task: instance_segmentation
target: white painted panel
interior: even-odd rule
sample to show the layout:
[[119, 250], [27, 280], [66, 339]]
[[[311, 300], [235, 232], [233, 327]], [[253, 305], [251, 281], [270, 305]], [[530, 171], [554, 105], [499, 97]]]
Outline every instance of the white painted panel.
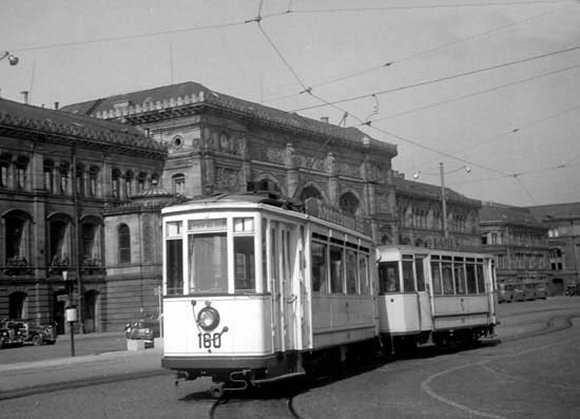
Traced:
[[379, 295], [378, 298], [380, 322], [380, 329], [381, 333], [405, 333], [416, 332], [420, 330], [419, 309], [417, 295], [409, 293], [410, 294], [395, 294]]
[[[219, 297], [198, 297], [169, 298], [164, 300], [164, 354], [168, 356], [206, 356], [259, 355], [272, 353], [271, 305], [269, 296], [252, 297], [234, 296], [221, 296]], [[219, 326], [213, 331], [209, 332], [212, 336], [227, 327], [227, 331], [223, 332], [219, 341], [219, 347], [213, 344], [208, 348], [204, 346], [203, 333], [208, 333], [197, 327], [194, 316], [205, 306], [207, 302], [218, 311], [220, 316]], [[194, 299], [196, 304], [192, 306]]]

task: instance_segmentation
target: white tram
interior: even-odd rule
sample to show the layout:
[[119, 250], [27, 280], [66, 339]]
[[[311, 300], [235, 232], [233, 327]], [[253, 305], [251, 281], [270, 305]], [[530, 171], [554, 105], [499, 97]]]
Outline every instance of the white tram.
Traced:
[[177, 376], [186, 380], [209, 375], [216, 384], [212, 390], [217, 397], [224, 390], [244, 389], [248, 384], [256, 385], [304, 374], [321, 363], [339, 363], [378, 342], [378, 325], [373, 273], [375, 255], [370, 237], [302, 213], [283, 208], [279, 201], [257, 194], [242, 195], [221, 195], [187, 202], [163, 209], [164, 262], [163, 313], [164, 348], [162, 366], [179, 372]]
[[378, 301], [380, 331], [383, 341], [393, 351], [400, 351], [416, 345], [427, 344], [442, 345], [451, 341], [475, 341], [481, 337], [493, 335], [496, 322], [496, 308], [497, 304], [495, 274], [493, 259], [488, 255], [403, 246], [379, 246], [376, 251], [379, 288]]

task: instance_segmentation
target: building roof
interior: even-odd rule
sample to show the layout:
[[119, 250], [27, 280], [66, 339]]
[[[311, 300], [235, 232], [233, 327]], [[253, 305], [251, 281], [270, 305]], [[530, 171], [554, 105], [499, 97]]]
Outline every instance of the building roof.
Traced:
[[[401, 194], [401, 193], [415, 196], [419, 196], [423, 198], [429, 198], [433, 200], [441, 200], [441, 187], [434, 185], [408, 180], [399, 176], [395, 176], [393, 179], [394, 184], [397, 194]], [[447, 201], [475, 207], [481, 207], [481, 201], [469, 198], [446, 187], [445, 189]]]
[[138, 129], [134, 127], [114, 122], [98, 120], [84, 115], [65, 112], [28, 105], [0, 98], [0, 131], [18, 131], [25, 132], [29, 135], [42, 134], [49, 134], [57, 137], [61, 137], [83, 141], [89, 140], [103, 146], [114, 146], [135, 151], [139, 150], [144, 151], [165, 152], [165, 146], [147, 137]]
[[537, 206], [527, 207], [531, 212], [534, 216], [541, 220], [560, 219], [570, 220], [571, 219], [580, 219], [580, 201], [575, 203], [571, 203], [557, 204]]
[[208, 106], [232, 112], [244, 117], [248, 117], [294, 130], [302, 131], [317, 135], [328, 135], [359, 144], [367, 142], [388, 152], [395, 156], [398, 150], [395, 145], [373, 139], [361, 131], [353, 127], [344, 128], [325, 122], [305, 117], [231, 96], [216, 92], [198, 83], [190, 81], [178, 84], [159, 87], [142, 91], [127, 93], [65, 106], [60, 109], [71, 113], [88, 115], [102, 119], [129, 119], [142, 115], [152, 114], [173, 109], [184, 109], [192, 107]]
[[527, 208], [510, 206], [490, 203], [485, 203], [479, 211], [480, 224], [485, 225], [509, 225], [545, 229], [545, 226], [539, 221], [534, 216]]

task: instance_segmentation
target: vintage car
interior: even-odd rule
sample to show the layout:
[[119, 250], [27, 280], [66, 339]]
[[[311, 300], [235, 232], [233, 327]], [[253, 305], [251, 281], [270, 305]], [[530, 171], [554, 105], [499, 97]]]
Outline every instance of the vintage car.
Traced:
[[35, 320], [24, 320], [20, 321], [24, 324], [25, 332], [24, 343], [31, 343], [36, 346], [39, 346], [43, 344], [49, 344], [51, 345], [56, 343], [57, 336], [56, 329], [56, 325], [54, 322], [48, 323], [41, 323]]
[[33, 345], [52, 344], [56, 343], [56, 326], [54, 323], [42, 324], [34, 320], [24, 320], [20, 319], [14, 320], [5, 319], [0, 322], [0, 348], [7, 346], [20, 346], [28, 343]]
[[151, 341], [160, 336], [160, 327], [159, 320], [155, 319], [143, 319], [129, 323], [125, 327], [125, 334], [128, 339], [139, 339]]
[[0, 348], [11, 346], [20, 346], [24, 344], [25, 336], [25, 328], [23, 322], [17, 321], [4, 319], [0, 321]]

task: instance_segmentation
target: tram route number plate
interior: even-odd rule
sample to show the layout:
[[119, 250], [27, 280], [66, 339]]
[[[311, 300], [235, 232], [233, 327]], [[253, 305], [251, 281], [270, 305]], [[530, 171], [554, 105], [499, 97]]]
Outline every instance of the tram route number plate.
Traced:
[[199, 348], [211, 349], [212, 348], [221, 348], [221, 333], [198, 333], [198, 342]]

